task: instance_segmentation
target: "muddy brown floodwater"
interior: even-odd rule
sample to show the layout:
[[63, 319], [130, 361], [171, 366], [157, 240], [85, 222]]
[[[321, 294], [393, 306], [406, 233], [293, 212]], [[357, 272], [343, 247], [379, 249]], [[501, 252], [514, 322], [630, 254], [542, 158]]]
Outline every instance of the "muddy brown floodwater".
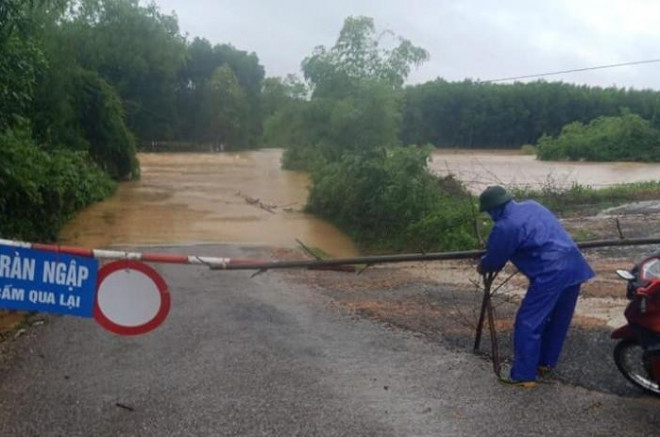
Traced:
[[561, 187], [567, 187], [574, 183], [595, 187], [601, 187], [613, 184], [654, 180], [660, 179], [660, 163], [606, 162], [602, 163], [538, 161], [534, 156], [520, 155], [518, 151], [485, 151], [481, 150], [469, 151], [437, 150], [432, 153], [432, 160], [429, 166], [435, 173], [443, 175], [451, 173], [466, 184], [471, 191], [479, 192], [489, 185], [500, 184], [538, 188], [547, 185]]
[[[88, 247], [106, 247], [112, 245], [136, 245], [202, 242], [222, 242], [294, 247], [296, 238], [309, 245], [320, 247], [333, 256], [352, 256], [357, 254], [356, 247], [348, 237], [329, 223], [302, 212], [307, 197], [309, 181], [304, 173], [280, 170], [281, 150], [265, 149], [264, 150], [234, 153], [148, 153], [139, 155], [142, 171], [141, 181], [121, 183], [114, 196], [79, 213], [61, 232], [60, 240], [63, 244], [80, 245]], [[258, 203], [250, 204], [245, 198], [258, 201], [273, 213], [261, 208]]]
[[[127, 244], [134, 245], [204, 242], [246, 243], [294, 248], [296, 238], [309, 245], [320, 247], [333, 256], [350, 256], [358, 254], [355, 246], [347, 236], [325, 221], [301, 212], [307, 198], [309, 181], [305, 173], [284, 171], [280, 167], [281, 149], [265, 149], [257, 151], [233, 153], [148, 153], [138, 155], [143, 169], [141, 181], [120, 184], [114, 196], [83, 211], [62, 230], [60, 237], [62, 243], [96, 247]], [[660, 164], [544, 162], [513, 152], [472, 151], [466, 152], [439, 150], [434, 152], [430, 168], [438, 174], [453, 173], [477, 193], [488, 184], [499, 183], [538, 186], [548, 182], [563, 186], [575, 182], [595, 186], [660, 178]], [[257, 202], [250, 204], [245, 199]]]

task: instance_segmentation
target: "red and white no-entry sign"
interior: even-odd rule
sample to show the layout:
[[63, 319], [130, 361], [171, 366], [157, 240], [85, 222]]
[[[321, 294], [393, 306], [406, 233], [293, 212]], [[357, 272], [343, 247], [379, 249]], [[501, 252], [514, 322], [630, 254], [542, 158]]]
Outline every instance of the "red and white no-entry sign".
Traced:
[[137, 335], [146, 333], [158, 327], [166, 318], [170, 309], [170, 296], [165, 281], [153, 268], [140, 262], [131, 260], [123, 260], [110, 263], [100, 269], [98, 275], [98, 284], [94, 310], [94, 317], [99, 324], [111, 332], [122, 335]]

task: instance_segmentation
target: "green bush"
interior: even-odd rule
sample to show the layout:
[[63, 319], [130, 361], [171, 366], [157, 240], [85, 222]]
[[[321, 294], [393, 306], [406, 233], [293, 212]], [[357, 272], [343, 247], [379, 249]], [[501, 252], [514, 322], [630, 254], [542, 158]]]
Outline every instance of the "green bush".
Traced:
[[91, 162], [86, 152], [78, 152], [67, 150], [57, 150], [47, 153], [34, 143], [27, 129], [7, 131], [0, 136], [0, 215], [0, 236], [7, 238], [15, 238], [39, 241], [50, 241], [55, 239], [60, 228], [76, 211], [111, 194], [116, 184], [104, 172]]
[[115, 91], [98, 73], [80, 70], [76, 85], [77, 91], [75, 96], [79, 125], [85, 139], [89, 144], [89, 154], [98, 165], [115, 179], [131, 179], [139, 177], [139, 166], [136, 156], [137, 150], [134, 137], [125, 124], [121, 100]]
[[126, 125], [122, 103], [116, 91], [97, 73], [78, 68], [70, 68], [66, 74], [54, 67], [42, 74], [35, 102], [36, 111], [32, 119], [33, 134], [37, 142], [50, 150], [60, 148], [81, 151], [87, 151], [96, 164], [116, 180], [139, 178], [139, 166], [136, 156], [136, 141]]
[[400, 95], [385, 82], [376, 80], [361, 80], [352, 84], [353, 92], [348, 96], [316, 98], [292, 108], [286, 108], [280, 113], [274, 114], [266, 123], [266, 135], [267, 141], [286, 147], [283, 157], [283, 167], [287, 169], [296, 169], [309, 170], [321, 160], [332, 162], [339, 160], [346, 154], [367, 155], [381, 148], [399, 145], [398, 135], [401, 122], [400, 103]]
[[428, 172], [427, 165], [429, 151], [425, 149], [396, 147], [370, 157], [347, 155], [342, 160], [317, 167], [311, 174], [313, 183], [308, 202], [309, 211], [331, 220], [352, 236], [361, 247], [373, 251], [409, 250], [418, 251], [463, 249], [476, 247], [473, 229], [472, 199], [460, 184], [451, 178], [439, 180]]
[[537, 158], [544, 160], [559, 160], [563, 159], [574, 160], [601, 161], [660, 161], [660, 132], [652, 127], [650, 122], [625, 110], [620, 117], [598, 117], [586, 125], [579, 122], [574, 122], [564, 126], [560, 135], [556, 138], [544, 136], [539, 139], [537, 150]]

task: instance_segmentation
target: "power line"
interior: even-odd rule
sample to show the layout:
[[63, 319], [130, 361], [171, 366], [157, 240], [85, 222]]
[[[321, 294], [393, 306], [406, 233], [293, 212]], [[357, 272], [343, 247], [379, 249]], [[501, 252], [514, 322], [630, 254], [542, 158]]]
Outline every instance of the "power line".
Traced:
[[528, 75], [508, 77], [488, 80], [478, 82], [482, 83], [490, 83], [523, 79], [535, 78], [577, 72], [605, 69], [627, 66], [635, 65], [656, 63], [660, 62], [660, 59], [651, 59], [649, 60], [645, 60], [614, 64], [581, 68], [552, 72]]

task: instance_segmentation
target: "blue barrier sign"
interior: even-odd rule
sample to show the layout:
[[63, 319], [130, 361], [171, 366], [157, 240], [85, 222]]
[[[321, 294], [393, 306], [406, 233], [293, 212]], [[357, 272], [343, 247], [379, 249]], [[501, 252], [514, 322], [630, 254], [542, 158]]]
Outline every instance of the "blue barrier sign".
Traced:
[[68, 255], [0, 245], [0, 308], [71, 315], [82, 317], [92, 317], [96, 290], [98, 261], [92, 258], [85, 258]]

